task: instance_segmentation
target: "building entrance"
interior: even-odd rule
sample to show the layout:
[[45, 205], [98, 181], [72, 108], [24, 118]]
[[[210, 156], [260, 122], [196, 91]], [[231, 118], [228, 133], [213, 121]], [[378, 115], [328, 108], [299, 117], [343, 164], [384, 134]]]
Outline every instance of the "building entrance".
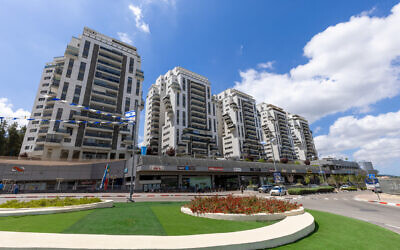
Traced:
[[215, 189], [232, 190], [238, 190], [239, 188], [239, 177], [236, 175], [217, 175], [214, 178]]

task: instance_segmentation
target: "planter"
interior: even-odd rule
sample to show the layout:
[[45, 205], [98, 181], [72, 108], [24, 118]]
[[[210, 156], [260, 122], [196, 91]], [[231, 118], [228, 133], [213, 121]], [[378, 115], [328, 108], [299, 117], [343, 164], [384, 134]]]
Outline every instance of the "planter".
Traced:
[[292, 210], [281, 213], [275, 213], [271, 214], [267, 213], [261, 213], [246, 215], [248, 214], [236, 214], [214, 213], [193, 213], [190, 208], [187, 208], [182, 206], [181, 208], [181, 212], [189, 215], [194, 216], [213, 219], [225, 220], [242, 221], [270, 221], [283, 219], [288, 216], [290, 216], [299, 215], [304, 213], [304, 208], [302, 207]]

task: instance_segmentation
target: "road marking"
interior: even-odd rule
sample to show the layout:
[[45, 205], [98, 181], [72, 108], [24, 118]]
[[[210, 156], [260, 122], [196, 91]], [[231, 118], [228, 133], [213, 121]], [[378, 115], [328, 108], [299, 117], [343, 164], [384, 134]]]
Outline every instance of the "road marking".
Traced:
[[329, 198], [324, 198], [325, 200], [329, 200]]
[[397, 228], [395, 229], [400, 229], [400, 227], [398, 226], [391, 225], [389, 224], [384, 224], [390, 227]]

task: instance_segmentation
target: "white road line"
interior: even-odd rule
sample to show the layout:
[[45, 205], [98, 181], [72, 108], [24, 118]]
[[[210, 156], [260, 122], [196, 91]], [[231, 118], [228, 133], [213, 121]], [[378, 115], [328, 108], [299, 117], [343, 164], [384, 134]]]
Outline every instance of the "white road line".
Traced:
[[387, 226], [392, 227], [398, 229], [400, 229], [400, 227], [398, 226], [391, 225], [389, 224], [384, 224]]

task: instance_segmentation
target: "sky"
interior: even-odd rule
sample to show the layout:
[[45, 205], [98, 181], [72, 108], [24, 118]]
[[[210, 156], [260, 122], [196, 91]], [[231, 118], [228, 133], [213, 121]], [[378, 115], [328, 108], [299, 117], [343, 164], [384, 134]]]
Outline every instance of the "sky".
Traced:
[[[254, 96], [258, 102], [267, 102], [283, 108], [292, 113], [300, 114], [309, 120], [318, 152], [321, 157], [331, 156], [344, 159], [372, 161], [381, 174], [400, 175], [400, 1], [338, 0], [269, 1], [207, 0], [85, 0], [46, 1], [32, 0], [0, 0], [0, 44], [2, 48], [0, 64], [0, 115], [23, 117], [30, 114], [44, 64], [63, 54], [66, 46], [72, 36], [79, 36], [85, 26], [136, 46], [142, 58], [142, 69], [144, 73], [144, 95], [157, 78], [176, 66], [180, 66], [205, 76], [210, 80], [213, 94], [217, 94], [228, 88], [236, 88]], [[143, 114], [139, 139], [143, 139]]]

